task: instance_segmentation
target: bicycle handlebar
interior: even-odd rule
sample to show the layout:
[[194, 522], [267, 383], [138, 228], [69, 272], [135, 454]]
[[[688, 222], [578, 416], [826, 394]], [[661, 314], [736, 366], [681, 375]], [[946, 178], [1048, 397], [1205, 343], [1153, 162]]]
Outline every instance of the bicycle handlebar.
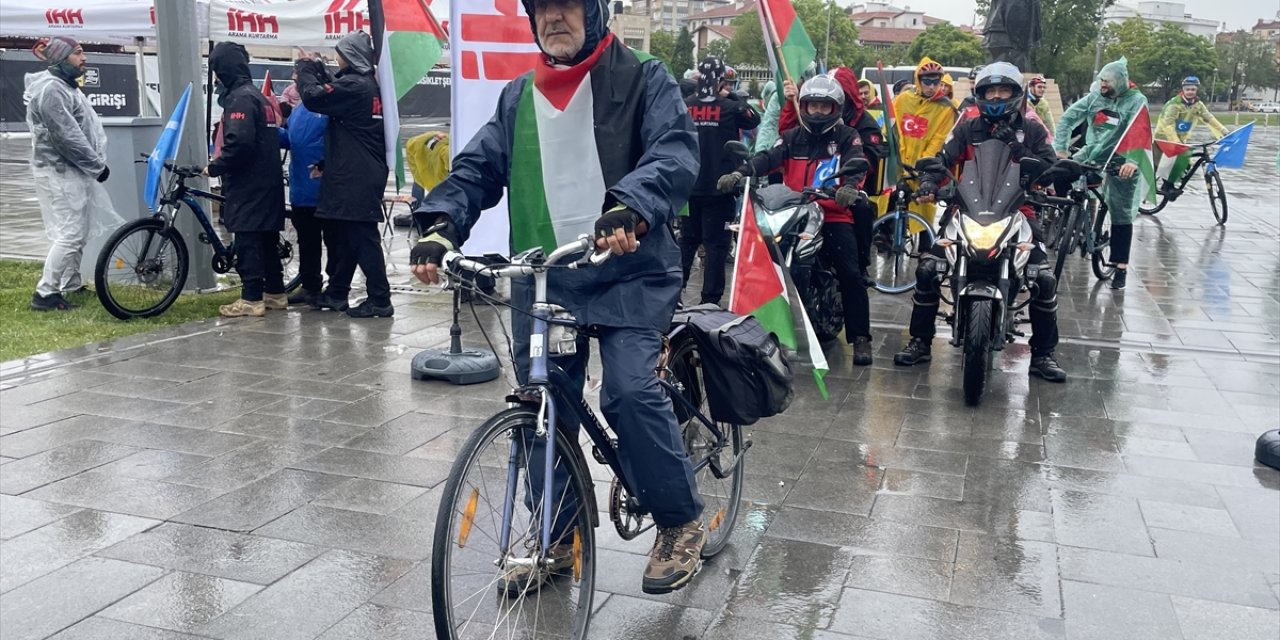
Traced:
[[583, 257], [568, 264], [567, 268], [579, 268], [588, 264], [595, 266], [601, 265], [613, 255], [609, 250], [594, 252], [595, 244], [590, 236], [583, 234], [575, 240], [555, 248], [543, 261], [536, 258], [541, 252], [536, 253], [523, 260], [518, 256], [514, 257], [512, 263], [498, 266], [490, 265], [468, 258], [456, 251], [447, 252], [442, 261], [449, 273], [457, 274], [464, 271], [476, 273], [485, 272], [493, 277], [510, 278], [532, 275], [558, 265], [567, 257], [581, 253], [586, 253]]

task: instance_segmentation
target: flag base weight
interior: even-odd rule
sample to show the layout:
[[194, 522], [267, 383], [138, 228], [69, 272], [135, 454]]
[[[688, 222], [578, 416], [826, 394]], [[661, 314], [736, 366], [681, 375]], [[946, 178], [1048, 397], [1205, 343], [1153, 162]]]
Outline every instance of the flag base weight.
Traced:
[[411, 377], [415, 380], [444, 380], [456, 385], [465, 385], [483, 383], [497, 378], [500, 374], [500, 365], [496, 356], [492, 351], [476, 349], [463, 349], [461, 342], [461, 328], [458, 320], [461, 286], [455, 284], [453, 304], [453, 323], [450, 330], [450, 345], [448, 349], [429, 349], [416, 354], [411, 363]]

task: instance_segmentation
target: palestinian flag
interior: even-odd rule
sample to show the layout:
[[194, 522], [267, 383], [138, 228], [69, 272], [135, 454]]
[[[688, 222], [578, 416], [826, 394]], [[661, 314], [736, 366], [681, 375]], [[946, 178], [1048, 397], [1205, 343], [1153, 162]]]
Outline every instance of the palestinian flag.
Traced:
[[274, 92], [271, 77], [270, 70], [267, 70], [265, 74], [262, 89], [262, 95], [267, 99], [269, 112], [274, 117], [276, 126], [280, 126], [284, 124], [284, 120], [277, 96]]
[[768, 51], [771, 66], [775, 74], [780, 93], [783, 80], [790, 79], [798, 84], [806, 68], [815, 61], [817, 52], [803, 25], [796, 15], [790, 0], [759, 0], [758, 5], [763, 37], [771, 44]]
[[1144, 105], [1134, 117], [1125, 130], [1107, 163], [1119, 155], [1127, 162], [1132, 162], [1140, 168], [1136, 177], [1139, 181], [1137, 192], [1145, 201], [1155, 203], [1157, 199], [1154, 170], [1151, 151], [1153, 142], [1152, 128], [1148, 109]]
[[429, 72], [440, 59], [447, 33], [429, 10], [427, 0], [369, 0], [370, 17], [372, 24], [383, 121], [387, 162], [395, 171], [397, 190], [405, 184], [403, 146], [400, 141], [400, 125], [397, 102]]
[[[781, 344], [799, 353], [813, 368], [815, 381], [824, 399], [828, 397], [824, 380], [828, 365], [807, 315], [785, 271], [773, 258], [769, 246], [758, 226], [749, 192], [743, 198], [744, 202], [728, 310], [736, 314], [754, 316], [765, 329], [775, 334]], [[804, 331], [797, 332], [797, 325]]]
[[1156, 176], [1158, 182], [1160, 178], [1171, 183], [1177, 183], [1185, 173], [1190, 164], [1190, 146], [1182, 143], [1162, 140], [1155, 140]]

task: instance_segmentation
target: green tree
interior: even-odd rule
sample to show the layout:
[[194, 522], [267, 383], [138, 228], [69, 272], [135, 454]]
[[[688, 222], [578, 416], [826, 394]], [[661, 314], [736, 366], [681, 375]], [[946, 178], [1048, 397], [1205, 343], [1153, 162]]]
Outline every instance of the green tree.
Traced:
[[709, 43], [701, 54], [704, 57], [711, 56], [715, 56], [720, 58], [728, 64], [734, 64], [734, 62], [729, 54], [730, 40], [726, 39], [720, 39]]
[[868, 52], [869, 58], [868, 66], [873, 66], [877, 60], [883, 61], [885, 67], [895, 66], [914, 65], [918, 63], [919, 58], [911, 59], [908, 54], [908, 45], [904, 44], [895, 44], [886, 49]]
[[696, 68], [693, 60], [694, 44], [692, 36], [686, 26], [681, 29], [675, 40], [675, 46], [671, 63], [672, 72], [679, 76], [688, 70]]
[[[858, 32], [856, 25], [848, 18], [843, 9], [831, 0], [794, 0], [793, 6], [806, 31], [816, 48], [818, 61], [825, 61], [825, 67], [829, 69], [841, 66], [847, 66], [856, 70], [865, 65], [867, 58], [867, 53], [864, 48], [857, 44]], [[830, 26], [830, 36], [828, 39], [828, 26]]]
[[1217, 47], [1218, 60], [1217, 75], [1221, 92], [1226, 92], [1228, 101], [1234, 103], [1240, 99], [1241, 91], [1246, 87], [1254, 87], [1267, 89], [1280, 89], [1280, 68], [1275, 57], [1274, 44], [1266, 40], [1253, 37], [1251, 33], [1242, 30], [1234, 33], [1220, 42]]
[[734, 34], [727, 53], [727, 58], [733, 61], [733, 64], [762, 66], [767, 66], [769, 61], [765, 43], [760, 26], [759, 18], [755, 10], [740, 15], [732, 20], [731, 25], [734, 29]]
[[1131, 77], [1137, 84], [1145, 86], [1156, 85], [1155, 95], [1166, 101], [1180, 90], [1182, 79], [1189, 75], [1208, 77], [1217, 65], [1217, 54], [1209, 40], [1191, 34], [1176, 25], [1166, 24], [1151, 36], [1148, 45], [1137, 52], [1135, 57], [1130, 59]]
[[[1042, 38], [1031, 54], [1031, 69], [1021, 71], [1038, 73], [1054, 79], [1068, 102], [1086, 93], [1093, 78], [1093, 59], [1103, 12], [1115, 0], [1040, 0]], [[977, 0], [977, 10], [982, 15], [987, 15], [991, 0]]]
[[663, 30], [659, 30], [652, 33], [650, 37], [650, 42], [649, 53], [667, 64], [678, 77], [681, 72], [675, 70], [671, 64], [674, 57], [676, 44], [674, 35], [671, 32]]
[[930, 26], [912, 41], [906, 52], [909, 59], [917, 61], [926, 55], [947, 66], [971, 67], [981, 64], [986, 60], [986, 54], [981, 45], [981, 40], [969, 33], [964, 32], [949, 23], [944, 22]]
[[1105, 47], [1105, 60], [1116, 60], [1123, 56], [1132, 61], [1137, 59], [1141, 53], [1150, 47], [1152, 36], [1152, 30], [1141, 18], [1133, 17], [1119, 24], [1110, 24], [1105, 27], [1102, 36]]

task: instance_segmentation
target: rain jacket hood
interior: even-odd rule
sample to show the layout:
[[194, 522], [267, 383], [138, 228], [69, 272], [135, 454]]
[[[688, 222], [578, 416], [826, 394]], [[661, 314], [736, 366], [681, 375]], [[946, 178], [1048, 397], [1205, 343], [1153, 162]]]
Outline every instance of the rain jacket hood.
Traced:
[[353, 72], [363, 75], [371, 75], [374, 71], [374, 54], [371, 37], [363, 32], [354, 32], [340, 39], [335, 47], [337, 53], [345, 59]]
[[874, 83], [867, 79], [858, 80], [859, 89], [864, 86], [868, 88], [871, 96], [871, 103], [863, 106], [870, 109], [880, 108], [882, 106], [877, 88], [876, 88]]
[[105, 150], [106, 137], [100, 121], [87, 99], [81, 91], [68, 85], [62, 78], [50, 72], [42, 71], [25, 75], [23, 100], [27, 105], [27, 122], [32, 135], [33, 154], [32, 160], [33, 166], [73, 166], [92, 178], [98, 176], [106, 166]]
[[1130, 91], [1129, 73], [1127, 67], [1127, 59], [1124, 57], [1119, 58], [1121, 59], [1105, 64], [1096, 76], [1097, 80], [1104, 80], [1108, 81], [1115, 93], [1114, 97], [1118, 99]]
[[[924, 98], [922, 93], [921, 70], [925, 65], [931, 64], [939, 64], [934, 60], [925, 55], [919, 62], [913, 77], [915, 91], [920, 94], [921, 100], [938, 101], [949, 101], [949, 98], [946, 97], [941, 90], [941, 83], [939, 88], [931, 98]], [[947, 74], [943, 74], [943, 83], [952, 84]]]
[[[209, 57], [209, 64], [218, 81], [227, 91], [245, 82], [252, 82], [252, 77], [248, 66], [249, 56], [246, 49], [241, 45], [229, 42], [221, 42], [215, 46]], [[220, 90], [220, 94], [226, 92]]]
[[776, 82], [772, 80], [765, 83], [761, 91], [761, 103], [767, 105], [773, 96], [776, 94], [777, 90]]
[[[609, 31], [607, 25], [609, 18], [608, 0], [582, 0], [584, 7], [584, 21], [585, 37], [583, 47], [569, 63], [571, 65], [579, 64], [591, 56], [604, 40]], [[538, 36], [533, 0], [521, 0], [528, 16], [535, 41], [541, 46]]]
[[843, 115], [846, 122], [855, 122], [865, 110], [865, 106], [862, 102], [856, 75], [849, 67], [837, 67], [833, 73], [833, 77], [840, 85], [845, 95], [844, 111]]

